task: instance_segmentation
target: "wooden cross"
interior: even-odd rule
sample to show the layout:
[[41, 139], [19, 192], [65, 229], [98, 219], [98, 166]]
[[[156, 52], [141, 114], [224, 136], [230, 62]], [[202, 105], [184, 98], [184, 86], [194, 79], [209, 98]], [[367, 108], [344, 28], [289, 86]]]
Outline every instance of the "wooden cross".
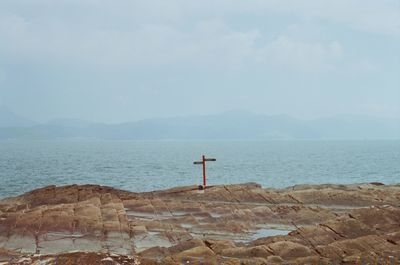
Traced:
[[216, 159], [214, 158], [206, 158], [204, 154], [202, 157], [202, 161], [195, 161], [194, 164], [202, 164], [203, 172], [203, 189], [207, 188], [206, 187], [206, 161], [216, 161]]

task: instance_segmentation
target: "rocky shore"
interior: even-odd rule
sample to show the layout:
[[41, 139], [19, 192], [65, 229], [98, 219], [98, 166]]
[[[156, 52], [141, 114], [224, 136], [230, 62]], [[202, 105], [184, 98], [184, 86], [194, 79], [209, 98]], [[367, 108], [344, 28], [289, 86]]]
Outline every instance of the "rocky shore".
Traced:
[[0, 264], [196, 264], [400, 264], [400, 185], [384, 185], [377, 183], [346, 185], [303, 185], [280, 189], [268, 189], [254, 183], [214, 186], [201, 191], [197, 186], [181, 187], [162, 191], [135, 193], [107, 187], [91, 185], [51, 186], [36, 190], [17, 197], [0, 200]]

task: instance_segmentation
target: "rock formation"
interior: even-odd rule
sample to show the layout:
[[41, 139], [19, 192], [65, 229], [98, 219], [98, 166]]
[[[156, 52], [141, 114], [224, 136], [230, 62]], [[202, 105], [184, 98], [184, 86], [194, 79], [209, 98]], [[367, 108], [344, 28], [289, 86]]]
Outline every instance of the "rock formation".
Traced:
[[204, 264], [315, 264], [319, 262], [339, 264], [369, 264], [384, 264], [400, 264], [400, 185], [383, 185], [378, 183], [345, 185], [303, 185], [280, 189], [266, 189], [255, 183], [213, 186], [201, 191], [197, 186], [183, 187], [153, 192], [135, 193], [94, 185], [75, 185], [60, 187], [52, 186], [32, 191], [17, 197], [0, 200], [0, 263], [7, 264], [195, 264], [200, 261]]

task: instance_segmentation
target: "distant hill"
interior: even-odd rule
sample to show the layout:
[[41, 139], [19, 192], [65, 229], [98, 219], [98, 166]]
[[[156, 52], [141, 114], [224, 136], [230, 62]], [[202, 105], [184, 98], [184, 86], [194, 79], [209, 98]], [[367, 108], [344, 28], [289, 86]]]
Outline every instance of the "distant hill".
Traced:
[[28, 126], [12, 126], [0, 128], [0, 139], [10, 139], [15, 138], [38, 139], [75, 138], [92, 138], [118, 140], [153, 140], [186, 139], [190, 140], [201, 139], [240, 139], [247, 140], [260, 139], [271, 140], [282, 139], [286, 140], [295, 139], [400, 139], [400, 120], [391, 119], [377, 119], [360, 116], [339, 116], [308, 121], [296, 119], [285, 115], [276, 115], [272, 116], [255, 114], [244, 112], [228, 112], [215, 115], [196, 115], [180, 117], [157, 119], [149, 119], [135, 122], [116, 124], [95, 123], [78, 120], [61, 119], [42, 124]]
[[55, 119], [45, 123], [44, 125], [51, 126], [69, 127], [74, 128], [81, 128], [91, 126], [96, 124], [96, 123], [78, 119], [67, 119], [63, 118], [65, 119]]
[[13, 127], [29, 127], [35, 125], [35, 122], [20, 116], [11, 111], [8, 107], [4, 106], [0, 106], [0, 128]]

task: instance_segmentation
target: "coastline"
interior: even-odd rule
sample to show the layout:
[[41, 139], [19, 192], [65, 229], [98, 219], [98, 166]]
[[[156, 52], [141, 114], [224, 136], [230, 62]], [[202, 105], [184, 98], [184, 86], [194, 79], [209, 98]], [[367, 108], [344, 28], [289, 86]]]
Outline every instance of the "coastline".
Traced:
[[263, 188], [255, 183], [210, 186], [202, 192], [197, 186], [176, 187], [171, 189], [140, 193], [124, 191], [105, 186], [89, 185], [50, 186], [32, 191], [19, 196], [0, 200], [0, 262], [6, 264], [56, 264], [58, 259], [63, 259], [67, 265], [70, 259], [87, 259], [84, 264], [155, 264], [183, 264], [197, 262], [205, 264], [300, 264], [322, 262], [335, 262], [341, 264], [353, 264], [362, 258], [400, 260], [400, 184], [390, 185], [375, 183], [344, 185], [325, 184], [321, 185], [299, 185], [282, 189]]

